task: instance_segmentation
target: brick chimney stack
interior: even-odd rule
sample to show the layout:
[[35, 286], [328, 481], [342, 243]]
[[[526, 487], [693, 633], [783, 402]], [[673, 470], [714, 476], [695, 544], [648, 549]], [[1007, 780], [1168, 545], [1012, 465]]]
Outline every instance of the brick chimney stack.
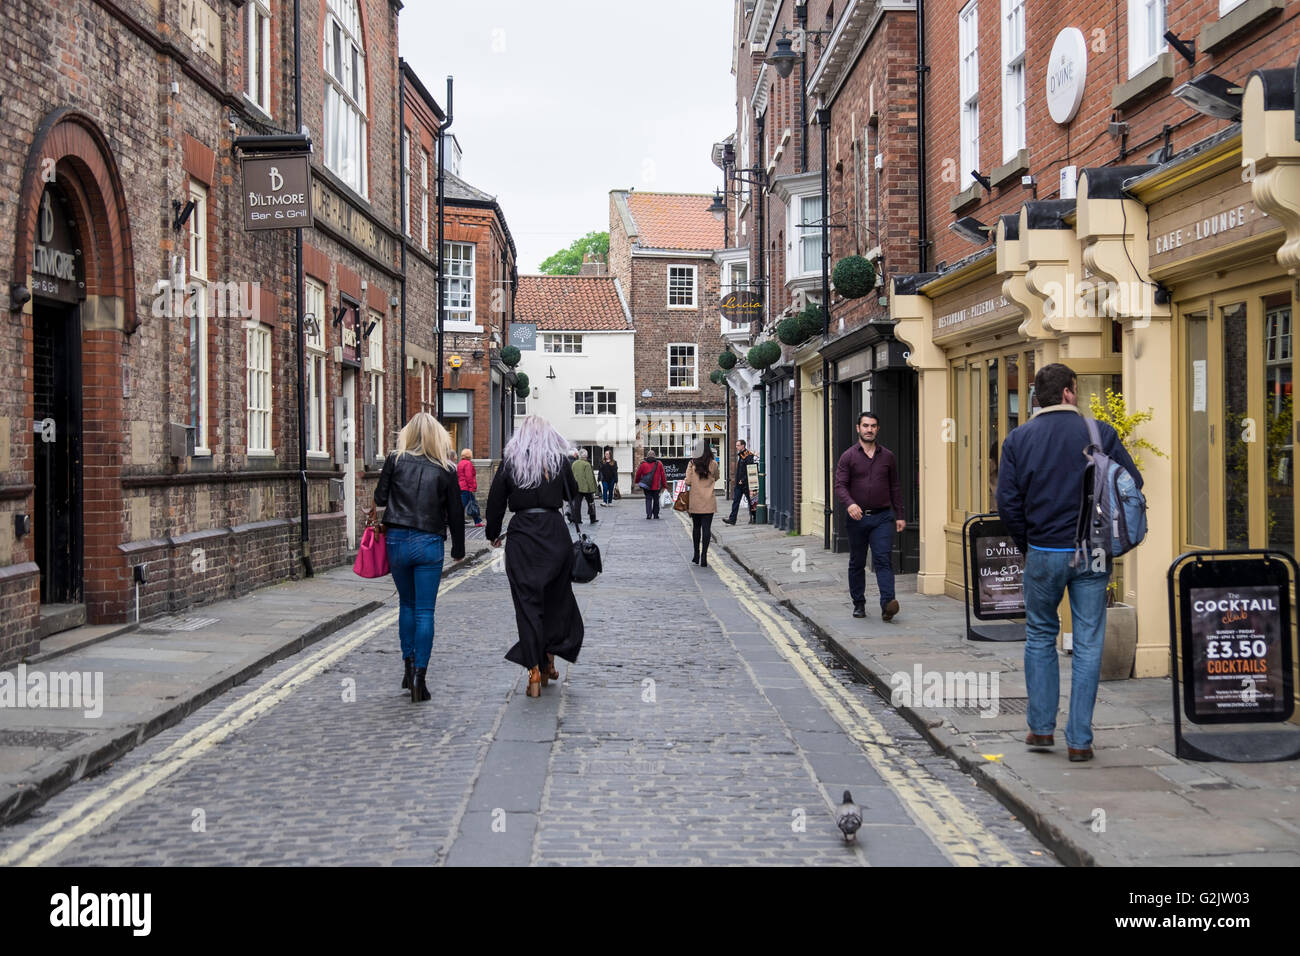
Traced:
[[584, 255], [579, 274], [580, 276], [603, 276], [607, 274], [607, 263], [590, 252], [584, 253]]

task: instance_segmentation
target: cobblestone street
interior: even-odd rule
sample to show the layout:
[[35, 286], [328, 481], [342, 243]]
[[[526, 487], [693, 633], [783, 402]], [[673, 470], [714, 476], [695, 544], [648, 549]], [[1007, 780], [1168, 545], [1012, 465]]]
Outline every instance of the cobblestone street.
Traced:
[[[499, 551], [444, 579], [430, 677], [433, 701], [412, 706], [400, 683], [395, 595], [384, 608], [233, 690], [0, 832], [0, 861], [75, 865], [378, 864], [605, 864], [1055, 865], [1055, 860], [1003, 807], [927, 744], [895, 712], [846, 671], [715, 545], [707, 570], [691, 566], [689, 530], [673, 511], [647, 522], [637, 500], [598, 510], [605, 574], [578, 591], [587, 627], [582, 657], [536, 700], [525, 698], [523, 671], [501, 659], [515, 632]], [[835, 825], [834, 808], [845, 788], [864, 806], [857, 846], [846, 845]]]

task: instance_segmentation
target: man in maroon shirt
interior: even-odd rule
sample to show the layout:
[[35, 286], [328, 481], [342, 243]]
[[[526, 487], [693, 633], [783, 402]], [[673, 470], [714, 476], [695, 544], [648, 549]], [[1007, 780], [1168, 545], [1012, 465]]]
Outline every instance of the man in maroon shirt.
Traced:
[[902, 533], [905, 524], [896, 460], [893, 453], [876, 442], [880, 422], [874, 413], [862, 412], [858, 420], [859, 440], [840, 457], [836, 467], [834, 487], [836, 498], [848, 511], [847, 531], [850, 547], [848, 574], [854, 617], [865, 618], [865, 552], [870, 547], [884, 621], [891, 621], [900, 609], [895, 594], [891, 555], [895, 533]]

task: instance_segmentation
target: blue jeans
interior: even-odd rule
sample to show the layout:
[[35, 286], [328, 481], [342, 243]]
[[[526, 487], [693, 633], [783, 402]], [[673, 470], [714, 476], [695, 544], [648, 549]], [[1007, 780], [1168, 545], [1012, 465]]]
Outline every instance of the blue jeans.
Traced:
[[601, 484], [603, 501], [607, 504], [612, 503], [613, 499], [614, 482], [608, 482], [602, 481]]
[[399, 634], [403, 659], [413, 658], [416, 669], [427, 668], [433, 644], [436, 600], [443, 568], [444, 539], [439, 535], [401, 527], [389, 529], [386, 536], [387, 553], [391, 573], [399, 595]]
[[867, 515], [856, 521], [850, 517], [846, 517], [846, 529], [849, 540], [849, 554], [848, 579], [851, 599], [855, 605], [865, 602], [865, 571], [866, 553], [869, 546], [872, 554], [872, 565], [878, 587], [881, 610], [895, 599], [895, 577], [892, 568], [892, 552], [895, 522], [892, 510], [885, 510], [875, 514]]
[[462, 489], [461, 492], [462, 506], [466, 516], [477, 522], [481, 521], [481, 513], [477, 505], [474, 493], [470, 491]]
[[1028, 725], [1031, 733], [1048, 736], [1054, 732], [1059, 701], [1059, 671], [1056, 639], [1060, 626], [1058, 608], [1063, 595], [1068, 587], [1073, 629], [1073, 641], [1069, 714], [1066, 729], [1067, 746], [1074, 749], [1088, 749], [1093, 741], [1091, 722], [1099, 679], [1106, 620], [1106, 594], [1110, 571], [1092, 571], [1089, 566], [1077, 569], [1068, 566], [1073, 552], [1039, 550], [1031, 546], [1026, 557], [1023, 577], [1026, 608], [1025, 672], [1028, 694]]

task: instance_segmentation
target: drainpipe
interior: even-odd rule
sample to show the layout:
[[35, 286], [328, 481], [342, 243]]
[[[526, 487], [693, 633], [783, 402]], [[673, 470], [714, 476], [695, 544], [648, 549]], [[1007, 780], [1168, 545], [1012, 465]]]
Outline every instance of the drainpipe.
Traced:
[[831, 463], [830, 430], [829, 360], [825, 352], [829, 339], [830, 317], [830, 268], [828, 182], [828, 141], [831, 112], [829, 107], [823, 106], [816, 111], [816, 118], [821, 130], [821, 157], [820, 170], [821, 200], [823, 211], [821, 226], [821, 237], [823, 246], [821, 283], [823, 316], [822, 357], [822, 388], [824, 508], [824, 549], [831, 550], [831, 522], [832, 518], [830, 469]]
[[[768, 285], [765, 265], [766, 258], [765, 208], [767, 199], [764, 184], [766, 180], [764, 148], [765, 138], [765, 113], [756, 116], [757, 141], [756, 147], [758, 176], [754, 177], [760, 181], [754, 185], [756, 192], [756, 218], [758, 245], [757, 265], [759, 288], [762, 299], [759, 321], [760, 333], [765, 326], [768, 309]], [[758, 384], [760, 407], [760, 428], [759, 433], [763, 451], [760, 461], [758, 500], [756, 512], [756, 524], [767, 524], [767, 513], [765, 487], [768, 449], [766, 442], [766, 387], [762, 382], [761, 373]]]
[[437, 190], [437, 303], [436, 308], [437, 338], [436, 417], [441, 423], [443, 412], [444, 340], [445, 259], [444, 236], [445, 202], [445, 132], [453, 123], [453, 77], [447, 76], [447, 89], [446, 118], [439, 128]]
[[918, 63], [916, 67], [917, 81], [917, 166], [918, 224], [919, 228], [917, 244], [918, 258], [917, 272], [922, 273], [927, 271], [928, 255], [927, 210], [926, 198], [927, 192], [925, 175], [926, 165], [926, 79], [929, 67], [926, 61], [924, 0], [916, 0], [917, 46]]
[[[295, 231], [295, 292], [297, 323], [296, 342], [297, 380], [300, 523], [301, 558], [306, 578], [314, 576], [310, 550], [308, 486], [306, 445], [307, 438], [305, 382], [305, 325], [303, 311], [304, 272], [303, 267], [303, 230], [299, 226]], [[293, 56], [294, 60], [294, 94], [295, 124], [298, 131], [302, 131], [302, 112], [300, 42], [300, 0], [294, 0], [293, 8], [294, 26]]]
[[[404, 424], [408, 420], [407, 399], [407, 311], [406, 288], [408, 245], [407, 230], [404, 226], [401, 230], [400, 291], [400, 396], [401, 420]], [[399, 58], [399, 136], [409, 139], [405, 124], [406, 113], [404, 76], [405, 72], [405, 60]], [[408, 208], [407, 165], [406, 152], [399, 149], [399, 159], [400, 207], [404, 212]]]

